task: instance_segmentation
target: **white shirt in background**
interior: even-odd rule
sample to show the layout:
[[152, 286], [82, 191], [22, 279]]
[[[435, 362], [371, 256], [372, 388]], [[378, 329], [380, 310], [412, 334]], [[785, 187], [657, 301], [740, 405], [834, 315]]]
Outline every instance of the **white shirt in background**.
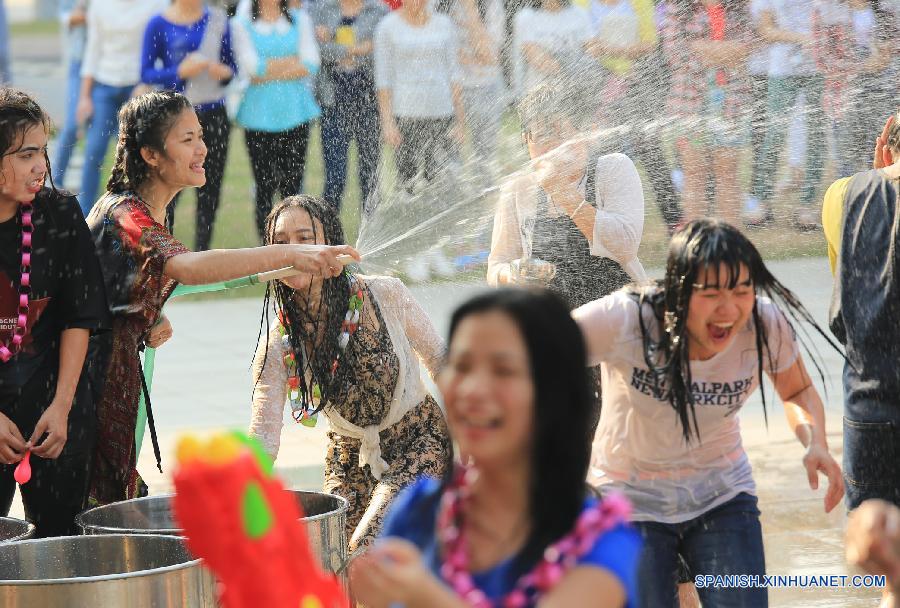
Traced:
[[614, 6], [597, 1], [593, 1], [590, 6], [590, 14], [594, 37], [599, 39], [611, 47], [626, 47], [634, 45], [640, 42], [639, 33], [639, 20], [630, 0], [620, 0]]
[[169, 5], [169, 0], [91, 0], [87, 13], [87, 41], [81, 71], [82, 77], [91, 77], [97, 82], [109, 86], [120, 87], [136, 85], [140, 80], [141, 55], [145, 28], [150, 18], [164, 11]]
[[[456, 24], [459, 35], [460, 63], [460, 82], [463, 87], [477, 87], [491, 85], [498, 82], [502, 76], [502, 72], [499, 62], [502, 46], [505, 35], [505, 14], [502, 0], [483, 0], [487, 3], [484, 19], [484, 26], [490, 46], [498, 60], [497, 63], [487, 65], [475, 63], [474, 59], [475, 55], [474, 49], [475, 41], [466, 25], [465, 13], [458, 0], [451, 7], [450, 15]], [[464, 61], [463, 58], [468, 58], [472, 61]]]
[[[755, 45], [747, 60], [747, 67], [748, 73], [754, 76], [767, 76], [769, 72], [769, 65], [770, 45], [764, 41], [756, 34], [754, 38]], [[751, 21], [750, 25], [753, 32], [759, 32], [760, 17], [760, 13], [770, 0], [750, 0], [748, 11]]]
[[448, 15], [432, 12], [426, 24], [420, 27], [410, 25], [395, 11], [385, 16], [377, 27], [374, 38], [375, 83], [377, 89], [391, 91], [392, 110], [395, 117], [412, 118], [445, 118], [453, 116], [452, 85], [460, 82], [461, 76], [458, 59], [458, 30]]
[[527, 44], [535, 44], [550, 54], [565, 68], [575, 66], [585, 54], [584, 44], [591, 37], [592, 29], [589, 13], [579, 7], [570, 5], [558, 11], [549, 11], [524, 8], [514, 17], [513, 30], [514, 85], [517, 95], [521, 96], [545, 80], [547, 76], [527, 65], [522, 52], [523, 46]]
[[[266, 66], [260, 63], [258, 54], [250, 33], [247, 29], [244, 18], [236, 16], [231, 22], [235, 59], [240, 73], [246, 76], [264, 74]], [[302, 63], [309, 68], [319, 68], [321, 60], [312, 20], [305, 10], [299, 10], [292, 13], [298, 20], [297, 25], [299, 32], [297, 48], [297, 55]], [[284, 34], [291, 30], [291, 25], [284, 16], [280, 16], [275, 22], [269, 22], [260, 20], [252, 21], [250, 26], [258, 33], [265, 36], [273, 34]], [[246, 19], [249, 20], [249, 12]]]
[[[621, 490], [632, 502], [634, 520], [673, 523], [689, 521], [743, 492], [756, 495], [751, 467], [742, 444], [738, 412], [760, 383], [755, 330], [752, 320], [736, 334], [728, 348], [705, 361], [691, 361], [692, 389], [700, 438], [686, 444], [677, 415], [669, 403], [666, 387], [657, 385], [647, 366], [639, 323], [637, 301], [625, 291], [620, 291], [576, 309], [573, 314], [585, 335], [591, 365], [601, 364], [603, 406], [593, 445], [589, 482], [604, 491]], [[800, 356], [795, 335], [783, 313], [767, 298], [757, 297], [757, 308], [766, 328], [771, 357], [763, 352], [763, 367], [768, 374], [787, 370]], [[651, 336], [659, 335], [660, 326], [647, 306], [642, 316]]]
[[[590, 250], [592, 255], [611, 259], [619, 263], [633, 281], [640, 283], [647, 281], [647, 275], [638, 257], [644, 222], [644, 199], [640, 177], [634, 164], [627, 155], [614, 153], [599, 157], [596, 162], [595, 181], [596, 214]], [[531, 174], [525, 173], [502, 185], [495, 215], [488, 264], [487, 283], [496, 286], [502, 275], [509, 271], [511, 261], [531, 256], [535, 220], [540, 193], [540, 187]], [[556, 217], [566, 213], [550, 201], [548, 213]], [[582, 180], [580, 190], [586, 186], [586, 180]]]
[[[775, 26], [779, 29], [791, 32], [811, 35], [813, 27], [813, 13], [821, 3], [816, 0], [762, 0], [758, 8], [759, 12], [768, 11], [773, 15]], [[798, 44], [782, 43], [774, 43], [769, 46], [769, 77], [803, 76], [812, 75], [818, 73], [812, 56], [808, 49]]]

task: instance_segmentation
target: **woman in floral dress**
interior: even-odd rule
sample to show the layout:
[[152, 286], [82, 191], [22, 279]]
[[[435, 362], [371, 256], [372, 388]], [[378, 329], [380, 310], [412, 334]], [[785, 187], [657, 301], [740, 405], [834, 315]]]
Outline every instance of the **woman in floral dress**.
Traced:
[[[278, 457], [285, 401], [290, 403], [294, 419], [310, 426], [320, 410], [331, 424], [325, 466], [325, 491], [345, 498], [350, 502], [347, 524], [351, 552], [366, 548], [379, 533], [385, 512], [397, 492], [422, 475], [441, 478], [451, 463], [451, 444], [443, 412], [421, 382], [419, 360], [433, 377], [443, 357], [443, 346], [430, 321], [403, 283], [394, 278], [360, 275], [345, 271], [341, 277], [326, 282], [304, 275], [282, 280], [266, 295], [266, 312], [272, 299], [277, 314], [266, 335], [259, 342], [254, 364], [254, 396], [250, 435], [260, 440], [271, 456]], [[285, 199], [273, 209], [266, 223], [266, 242], [272, 244], [340, 244], [345, 238], [334, 208], [321, 199], [302, 195]]]
[[[119, 135], [115, 164], [104, 196], [93, 207], [88, 222], [101, 265], [112, 317], [112, 331], [93, 338], [91, 368], [98, 384], [105, 382], [97, 406], [99, 425], [90, 495], [93, 503], [103, 504], [146, 494], [146, 488], [136, 471], [135, 427], [142, 384], [139, 353], [144, 344], [157, 348], [172, 335], [172, 328], [160, 311], [178, 282], [189, 284], [218, 282], [288, 266], [329, 278], [343, 272], [339, 254], [359, 255], [350, 247], [324, 247], [288, 245], [243, 249], [190, 252], [163, 227], [167, 207], [180, 190], [205, 184], [203, 164], [206, 154], [200, 123], [188, 99], [175, 92], [152, 92], [128, 101], [119, 114]], [[148, 415], [158, 466], [159, 456], [149, 402]]]

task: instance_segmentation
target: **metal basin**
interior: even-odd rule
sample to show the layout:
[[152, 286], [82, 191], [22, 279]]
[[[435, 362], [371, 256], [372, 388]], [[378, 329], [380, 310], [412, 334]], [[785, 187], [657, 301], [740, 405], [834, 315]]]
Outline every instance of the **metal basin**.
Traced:
[[104, 535], [63, 537], [21, 541], [0, 545], [0, 606], [7, 608], [26, 608], [45, 607], [88, 608], [122, 606], [133, 608], [165, 607], [170, 608], [213, 608], [216, 604], [216, 590], [214, 578], [200, 564], [200, 560], [192, 559], [181, 538], [159, 535]]
[[[173, 518], [171, 508], [172, 494], [167, 494], [134, 499], [110, 504], [85, 511], [76, 517], [76, 522], [86, 535], [107, 534], [114, 533], [183, 535], [183, 531], [178, 527]], [[305, 522], [311, 548], [326, 571], [345, 576], [342, 571], [348, 557], [348, 542], [345, 529], [348, 504], [343, 497], [318, 492], [292, 491], [305, 514], [301, 521]]]
[[32, 538], [34, 534], [35, 527], [28, 522], [19, 519], [7, 517], [0, 517], [0, 543], [12, 542]]

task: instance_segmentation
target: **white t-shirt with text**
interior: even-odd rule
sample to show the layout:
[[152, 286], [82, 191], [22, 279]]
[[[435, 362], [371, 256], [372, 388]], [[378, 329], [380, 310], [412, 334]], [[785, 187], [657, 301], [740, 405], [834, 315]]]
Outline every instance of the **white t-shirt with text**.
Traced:
[[[602, 411], [593, 446], [589, 481], [605, 492], [612, 489], [624, 492], [633, 504], [634, 520], [679, 523], [691, 520], [743, 492], [756, 495], [751, 467], [742, 445], [738, 411], [760, 384], [755, 329], [752, 319], [734, 337], [728, 348], [707, 360], [691, 361], [692, 389], [700, 438], [693, 436], [690, 445], [685, 440], [675, 411], [669, 403], [665, 386], [656, 381], [645, 360], [636, 297], [623, 290], [580, 307], [573, 313], [585, 334], [592, 365], [601, 364], [603, 395]], [[778, 373], [793, 365], [799, 354], [793, 329], [784, 315], [769, 298], [757, 297], [757, 306], [771, 354], [763, 353], [763, 368], [769, 373]], [[659, 336], [659, 325], [646, 304], [642, 316], [651, 336]]]

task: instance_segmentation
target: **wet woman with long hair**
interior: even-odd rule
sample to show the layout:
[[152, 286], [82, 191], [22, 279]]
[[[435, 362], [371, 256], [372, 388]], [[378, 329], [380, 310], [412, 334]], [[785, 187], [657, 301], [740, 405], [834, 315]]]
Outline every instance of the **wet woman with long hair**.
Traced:
[[[142, 386], [139, 352], [144, 344], [156, 348], [170, 337], [173, 329], [160, 311], [177, 284], [213, 283], [293, 265], [298, 271], [331, 278], [343, 272], [338, 254], [358, 255], [353, 248], [288, 244], [254, 248], [190, 252], [163, 227], [167, 207], [180, 190], [205, 184], [204, 160], [207, 152], [199, 119], [189, 100], [181, 94], [167, 91], [149, 93], [128, 101], [119, 114], [119, 134], [115, 163], [105, 194], [93, 207], [88, 222], [101, 263], [112, 319], [112, 332], [97, 338], [91, 363], [100, 383], [107, 377], [98, 405], [99, 430], [91, 486], [91, 499], [102, 504], [146, 494], [146, 488], [136, 471], [135, 426]], [[151, 423], [151, 438], [156, 436]]]
[[[386, 508], [398, 491], [421, 475], [440, 476], [450, 467], [451, 445], [443, 413], [420, 379], [420, 360], [433, 376], [443, 356], [443, 344], [428, 318], [403, 283], [394, 278], [360, 275], [346, 269], [340, 276], [326, 281], [306, 274], [272, 283], [266, 293], [266, 319], [273, 303], [277, 315], [259, 341], [253, 368], [254, 388], [250, 435], [259, 439], [272, 457], [278, 457], [285, 402], [289, 402], [294, 419], [312, 426], [319, 411], [328, 419], [330, 427], [325, 463], [325, 491], [342, 496], [350, 502], [347, 524], [351, 552], [365, 548], [378, 535]], [[322, 199], [300, 194], [286, 199], [275, 207], [266, 222], [266, 244], [344, 244], [343, 231], [334, 206]]]
[[[691, 573], [765, 575], [764, 555], [755, 484], [742, 442], [737, 413], [767, 374], [784, 405], [788, 422], [806, 451], [802, 460], [811, 488], [817, 489], [819, 472], [829, 479], [823, 507], [829, 513], [844, 495], [840, 468], [827, 449], [824, 407], [801, 358], [792, 321], [804, 321], [829, 340], [797, 298], [770, 273], [753, 244], [736, 228], [716, 220], [695, 220], [676, 232], [670, 244], [665, 278], [653, 287], [624, 289], [573, 311], [587, 339], [590, 364], [602, 364], [604, 404], [596, 434], [589, 478], [604, 493], [622, 490], [634, 505], [634, 519], [646, 542], [639, 569], [642, 607], [677, 606], [678, 555], [682, 557]], [[703, 605], [766, 606], [768, 597], [764, 588], [699, 588]]]
[[407, 608], [523, 606], [564, 607], [591, 605], [606, 608], [634, 606], [636, 591], [636, 566], [641, 544], [638, 534], [627, 525], [628, 503], [620, 498], [597, 499], [585, 483], [590, 457], [590, 438], [583, 430], [592, 418], [593, 407], [583, 339], [562, 298], [546, 291], [505, 288], [479, 295], [462, 305], [451, 318], [448, 359], [439, 379], [452, 437], [467, 462], [442, 480], [420, 479], [396, 500], [385, 525], [384, 538], [352, 572], [353, 589], [369, 607], [403, 606]]
[[37, 536], [77, 534], [74, 518], [86, 504], [87, 480], [96, 427], [93, 395], [83, 369], [90, 334], [107, 320], [100, 269], [76, 198], [44, 183], [50, 172], [47, 149], [50, 121], [43, 109], [24, 92], [4, 87], [0, 91], [0, 309], [0, 515], [8, 514], [16, 491], [15, 466], [30, 452], [32, 479], [20, 487], [26, 518], [35, 524]]

